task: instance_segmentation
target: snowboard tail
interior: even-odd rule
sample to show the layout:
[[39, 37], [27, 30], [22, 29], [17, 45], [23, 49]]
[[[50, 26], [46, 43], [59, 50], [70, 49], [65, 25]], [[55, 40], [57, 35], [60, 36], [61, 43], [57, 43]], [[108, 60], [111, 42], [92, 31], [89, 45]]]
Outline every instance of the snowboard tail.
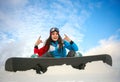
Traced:
[[44, 73], [46, 72], [48, 67], [50, 66], [59, 65], [64, 65], [62, 64], [70, 65], [74, 68], [79, 69], [84, 69], [87, 63], [89, 62], [98, 61], [102, 61], [107, 64], [111, 66], [112, 66], [112, 59], [110, 55], [106, 54], [104, 54], [100, 55], [87, 56], [79, 57], [74, 57], [58, 58], [47, 57], [33, 58], [22, 58], [16, 57], [10, 58], [6, 61], [5, 66], [5, 70], [8, 71], [15, 71], [13, 72], [19, 71], [23, 71], [32, 69], [36, 70], [36, 73], [42, 73], [40, 72]]

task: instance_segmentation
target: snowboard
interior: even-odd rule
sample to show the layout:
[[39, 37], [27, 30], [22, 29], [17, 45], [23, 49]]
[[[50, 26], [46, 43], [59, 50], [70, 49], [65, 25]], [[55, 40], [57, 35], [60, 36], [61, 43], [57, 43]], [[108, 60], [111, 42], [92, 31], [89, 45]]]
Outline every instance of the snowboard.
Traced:
[[7, 59], [5, 65], [5, 70], [8, 71], [14, 71], [12, 72], [20, 71], [24, 71], [32, 69], [36, 70], [36, 73], [41, 74], [46, 72], [48, 67], [50, 66], [61, 65], [65, 64], [67, 65], [71, 65], [73, 68], [80, 69], [80, 70], [85, 68], [86, 64], [89, 62], [98, 61], [102, 61], [107, 64], [111, 66], [112, 66], [112, 59], [110, 55], [106, 54], [101, 54], [99, 55], [84, 56], [80, 57], [71, 57], [59, 58], [47, 57], [31, 58], [29, 58], [15, 57], [9, 58]]

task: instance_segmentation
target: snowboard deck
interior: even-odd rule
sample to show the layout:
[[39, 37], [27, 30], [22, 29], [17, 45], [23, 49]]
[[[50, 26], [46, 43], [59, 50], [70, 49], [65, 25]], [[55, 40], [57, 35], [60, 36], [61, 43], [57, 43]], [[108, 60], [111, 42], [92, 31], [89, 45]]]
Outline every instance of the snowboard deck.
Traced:
[[8, 58], [5, 64], [5, 70], [8, 71], [12, 71], [14, 72], [19, 71], [23, 71], [32, 69], [36, 70], [36, 73], [44, 73], [46, 72], [48, 67], [51, 66], [60, 65], [67, 64], [65, 65], [70, 65], [74, 68], [79, 69], [84, 69], [87, 63], [89, 62], [98, 61], [102, 61], [107, 64], [111, 66], [112, 66], [112, 59], [110, 55], [106, 54], [103, 54], [99, 55], [94, 55], [88, 56], [78, 57], [74, 57], [58, 58], [46, 57], [32, 58], [28, 58], [16, 57]]

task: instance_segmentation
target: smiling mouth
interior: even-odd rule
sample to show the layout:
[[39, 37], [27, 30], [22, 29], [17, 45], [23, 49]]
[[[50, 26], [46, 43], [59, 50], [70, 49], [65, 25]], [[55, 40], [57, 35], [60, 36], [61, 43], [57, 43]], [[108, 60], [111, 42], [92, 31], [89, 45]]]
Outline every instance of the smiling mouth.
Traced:
[[56, 39], [58, 38], [53, 38]]

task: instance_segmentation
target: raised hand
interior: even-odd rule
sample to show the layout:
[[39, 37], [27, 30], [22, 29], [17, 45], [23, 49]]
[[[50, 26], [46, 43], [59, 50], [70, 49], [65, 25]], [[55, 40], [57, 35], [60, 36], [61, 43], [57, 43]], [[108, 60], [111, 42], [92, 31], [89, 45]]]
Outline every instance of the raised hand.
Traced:
[[43, 43], [41, 39], [40, 41], [41, 36], [40, 35], [35, 44], [36, 45], [40, 45], [38, 44]]
[[63, 35], [65, 36], [64, 39], [65, 40], [69, 42], [71, 42], [71, 39], [65, 34]]

